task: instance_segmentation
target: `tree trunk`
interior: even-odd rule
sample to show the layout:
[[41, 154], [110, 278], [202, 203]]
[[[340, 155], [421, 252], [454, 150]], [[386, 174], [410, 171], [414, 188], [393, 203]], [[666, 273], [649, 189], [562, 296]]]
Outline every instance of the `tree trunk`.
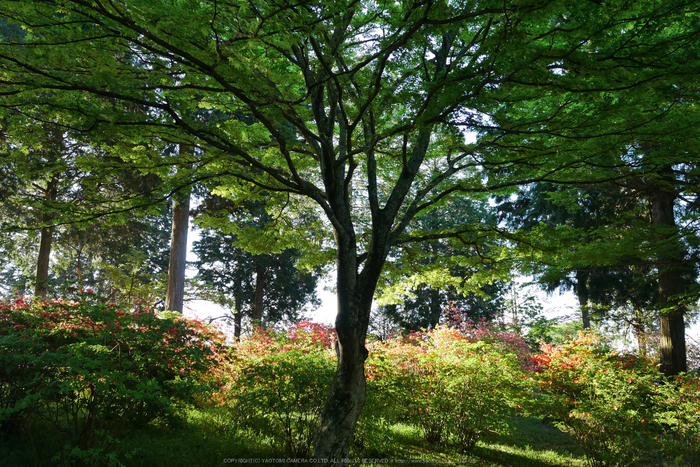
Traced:
[[576, 288], [576, 292], [579, 303], [583, 328], [588, 330], [591, 327], [589, 313], [589, 298], [587, 285], [588, 277], [588, 272], [580, 270], [576, 270], [576, 277], [577, 281]]
[[338, 311], [335, 324], [337, 336], [336, 349], [338, 361], [336, 374], [332, 383], [330, 392], [320, 417], [314, 439], [314, 457], [320, 459], [344, 459], [348, 457], [353, 434], [366, 398], [366, 383], [364, 371], [364, 363], [368, 355], [365, 345], [373, 296], [385, 258], [384, 249], [378, 241], [373, 246], [382, 253], [371, 255], [365, 260], [363, 272], [358, 274], [358, 264], [355, 239], [351, 224], [339, 233], [336, 228], [337, 260], [337, 291]]
[[234, 340], [239, 343], [240, 340], [242, 324], [242, 307], [240, 293], [236, 293], [234, 299], [235, 303], [234, 320]]
[[173, 200], [173, 216], [170, 255], [165, 306], [165, 311], [175, 311], [179, 313], [183, 313], [186, 262], [187, 244], [187, 237], [189, 226], [189, 213], [190, 193], [188, 191], [177, 196]]
[[242, 331], [243, 305], [242, 278], [240, 271], [237, 270], [240, 269], [241, 259], [243, 255], [240, 249], [236, 249], [236, 255], [234, 260], [236, 265], [236, 271], [234, 275], [234, 320], [234, 342], [240, 342], [240, 338]]
[[[176, 193], [173, 199], [173, 215], [167, 287], [164, 307], [166, 311], [175, 311], [179, 313], [183, 313], [184, 301], [185, 277], [186, 270], [187, 238], [189, 227], [190, 187]], [[180, 144], [178, 150], [180, 158], [188, 153], [194, 155], [194, 148], [184, 144]], [[191, 162], [182, 166], [188, 169], [192, 167]]]
[[256, 266], [256, 276], [254, 300], [252, 314], [253, 325], [262, 327], [263, 321], [263, 304], [265, 284], [267, 273], [267, 269], [263, 263], [263, 259], [259, 257]]
[[440, 294], [440, 290], [434, 288], [430, 288], [430, 305], [429, 328], [434, 329], [438, 326], [442, 312], [442, 306]]
[[[320, 416], [314, 439], [314, 457], [318, 459], [347, 459], [354, 431], [366, 398], [364, 363], [368, 355], [365, 345], [373, 296], [390, 247], [401, 235], [415, 213], [407, 213], [398, 224], [394, 225], [396, 219], [426, 156], [432, 132], [430, 127], [422, 128], [417, 135], [409, 155], [404, 158], [401, 173], [384, 206], [380, 207], [377, 182], [377, 167], [373, 148], [367, 151], [367, 184], [372, 230], [366, 253], [358, 257], [352, 198], [352, 174], [357, 166], [354, 162], [348, 163], [346, 157], [337, 158], [334, 152], [334, 120], [339, 123], [342, 132], [347, 131], [345, 119], [327, 115], [328, 101], [332, 102], [331, 112], [337, 112], [340, 97], [334, 88], [322, 85], [325, 78], [308, 74], [309, 79], [318, 80], [311, 93], [312, 109], [323, 139], [317, 148], [325, 191], [322, 204], [333, 226], [336, 246], [338, 312], [335, 321], [337, 337], [336, 349], [338, 358], [337, 369], [326, 403]], [[453, 35], [444, 42], [435, 59], [437, 74], [445, 70]], [[364, 122], [365, 139], [369, 142], [374, 134], [373, 121]], [[341, 148], [344, 152], [345, 140], [341, 137]]]
[[341, 276], [339, 272], [338, 289], [338, 314], [336, 320], [336, 329], [338, 337], [336, 348], [338, 359], [337, 371], [328, 397], [320, 418], [314, 440], [314, 457], [328, 459], [344, 459], [348, 457], [352, 437], [363, 406], [366, 399], [366, 384], [364, 370], [364, 363], [368, 355], [365, 343], [367, 325], [361, 322], [363, 316], [369, 316], [371, 306], [372, 294], [358, 294], [353, 288], [341, 283]]
[[41, 229], [40, 245], [36, 268], [36, 280], [34, 292], [35, 297], [46, 298], [49, 273], [50, 255], [53, 235], [54, 227], [45, 227]]
[[684, 309], [680, 302], [679, 297], [684, 291], [684, 283], [682, 269], [678, 266], [683, 258], [683, 249], [674, 238], [677, 233], [674, 212], [674, 206], [676, 195], [672, 187], [673, 176], [671, 167], [667, 166], [662, 171], [662, 181], [656, 185], [651, 197], [652, 221], [653, 226], [660, 229], [657, 235], [658, 245], [665, 250], [659, 257], [657, 264], [659, 291], [660, 333], [660, 355], [661, 371], [669, 377], [687, 371], [684, 317]]
[[[45, 206], [41, 221], [43, 225], [40, 236], [40, 243], [36, 267], [36, 281], [34, 291], [34, 297], [45, 298], [47, 294], [47, 290], [49, 275], [50, 258], [53, 235], [55, 228], [52, 226], [45, 226], [53, 221], [54, 215], [47, 211]], [[54, 176], [48, 181], [44, 197], [49, 204], [57, 198], [58, 177]]]

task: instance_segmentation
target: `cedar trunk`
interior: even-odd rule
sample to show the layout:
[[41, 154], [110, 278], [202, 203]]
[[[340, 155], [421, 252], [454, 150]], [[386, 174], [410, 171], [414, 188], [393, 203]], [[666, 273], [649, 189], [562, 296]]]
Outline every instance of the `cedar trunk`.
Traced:
[[442, 313], [442, 304], [440, 298], [440, 290], [432, 288], [430, 290], [430, 306], [429, 329], [435, 329], [439, 324]]
[[[41, 230], [40, 243], [36, 266], [36, 280], [34, 292], [34, 297], [46, 298], [49, 275], [50, 257], [54, 230], [54, 226], [48, 226], [52, 221], [55, 215], [45, 210], [41, 219], [44, 226]], [[57, 198], [58, 188], [58, 178], [54, 175], [49, 181], [44, 192], [44, 198], [49, 204]]]
[[660, 325], [660, 355], [661, 371], [669, 377], [687, 371], [684, 315], [685, 311], [678, 296], [685, 291], [682, 270], [679, 266], [683, 259], [683, 249], [675, 238], [677, 229], [674, 214], [674, 206], [676, 195], [672, 187], [672, 170], [670, 166], [662, 170], [663, 178], [651, 195], [652, 222], [655, 227], [660, 228], [657, 238], [660, 245], [668, 245], [660, 255], [657, 266], [658, 270]]
[[165, 310], [170, 311], [183, 312], [185, 277], [187, 245], [187, 237], [189, 225], [189, 208], [190, 196], [189, 191], [179, 196], [175, 197], [173, 201], [173, 216], [170, 255], [165, 303]]
[[41, 229], [40, 246], [38, 254], [36, 272], [36, 280], [34, 292], [34, 297], [45, 298], [47, 293], [47, 287], [49, 275], [49, 269], [51, 248], [53, 236], [54, 227], [45, 227]]
[[252, 314], [253, 325], [262, 327], [263, 321], [263, 304], [265, 285], [267, 270], [263, 263], [263, 259], [259, 257], [256, 266], [256, 276], [254, 300]]
[[238, 343], [240, 340], [241, 333], [242, 327], [242, 300], [240, 288], [240, 279], [237, 283], [234, 299], [234, 340]]

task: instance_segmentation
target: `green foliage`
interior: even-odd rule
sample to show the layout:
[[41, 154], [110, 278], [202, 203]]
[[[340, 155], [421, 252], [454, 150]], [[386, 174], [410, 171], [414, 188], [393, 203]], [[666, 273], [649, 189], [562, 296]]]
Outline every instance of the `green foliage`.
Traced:
[[533, 350], [539, 349], [541, 343], [560, 345], [572, 340], [583, 328], [580, 320], [573, 320], [560, 322], [558, 319], [549, 319], [541, 316], [529, 324], [529, 328], [527, 333], [524, 337]]
[[647, 359], [622, 355], [604, 348], [599, 337], [594, 333], [583, 333], [576, 338], [558, 347], [543, 343], [542, 353], [534, 356], [533, 360], [537, 365], [531, 379], [537, 394], [531, 402], [530, 408], [548, 417], [563, 429], [575, 435], [591, 464], [597, 466], [620, 465], [648, 465], [666, 459], [678, 459], [685, 463], [697, 462], [697, 436], [700, 429], [698, 390], [698, 379], [686, 376], [667, 381]]
[[675, 460], [677, 464], [700, 464], [700, 378], [696, 375], [680, 375], [674, 377], [657, 387], [654, 396], [655, 407], [654, 420], [663, 427], [663, 432], [660, 436], [660, 444], [665, 455], [669, 458]]
[[[128, 199], [139, 197], [143, 207], [156, 204], [158, 200], [147, 201], [157, 183], [154, 176], [142, 174], [132, 167], [126, 167], [109, 158], [100, 146], [106, 142], [99, 134], [79, 134], [54, 123], [38, 123], [15, 112], [0, 116], [0, 128], [5, 144], [0, 147], [0, 177], [4, 186], [0, 191], [0, 250], [4, 250], [0, 258], [0, 285], [5, 293], [24, 292], [36, 283], [39, 234], [49, 240], [51, 263], [46, 284], [48, 297], [60, 297], [68, 284], [94, 289], [116, 301], [133, 303], [138, 299], [151, 303], [156, 302], [145, 286], [157, 287], [158, 275], [168, 268], [169, 226], [164, 229], [163, 222], [169, 217], [162, 208], [147, 212], [143, 209], [124, 209]], [[47, 250], [44, 257], [47, 269], [49, 254]]]
[[[372, 299], [384, 265], [399, 244], [450, 237], [474, 248], [476, 255], [450, 257], [445, 263], [470, 267], [475, 287], [492, 279], [488, 264], [510, 272], [509, 258], [484, 253], [479, 221], [446, 230], [440, 228], [416, 235], [409, 227], [425, 213], [465, 194], [482, 199], [492, 192], [508, 195], [517, 185], [543, 181], [572, 184], [623, 178], [635, 166], [640, 134], [668, 149], [641, 165], [680, 166], [695, 159], [699, 20], [697, 2], [566, 1], [400, 2], [310, 1], [297, 5], [260, 0], [253, 7], [244, 1], [118, 2], [109, 3], [78, 0], [19, 0], [0, 4], [0, 14], [26, 30], [26, 35], [4, 30], [0, 50], [3, 109], [20, 109], [29, 117], [45, 121], [58, 114], [64, 126], [103, 133], [115, 131], [114, 155], [134, 167], [166, 177], [177, 163], [164, 157], [163, 147], [187, 140], [203, 149], [191, 172], [228, 190], [237, 178], [244, 185], [310, 199], [327, 215], [326, 231], [334, 231], [338, 253], [339, 333], [342, 357], [360, 365]], [[431, 264], [416, 274], [416, 280], [453, 286], [444, 266]], [[365, 384], [357, 379], [349, 397], [361, 396]], [[249, 229], [245, 229], [254, 248], [267, 248]], [[465, 141], [466, 132], [476, 132], [476, 142]], [[568, 240], [578, 235], [570, 229], [562, 233]], [[338, 452], [344, 454], [348, 443], [340, 441]], [[498, 231], [512, 241], [523, 238]], [[540, 248], [533, 259], [546, 260]], [[182, 188], [183, 176], [171, 189]]]
[[249, 428], [263, 436], [268, 436], [277, 441], [281, 452], [290, 457], [308, 457], [311, 453], [311, 447], [319, 416], [334, 373], [333, 363], [327, 356], [320, 353], [302, 353], [298, 351], [290, 351], [268, 356], [241, 369], [242, 374], [236, 381], [239, 393], [232, 414], [243, 427]]
[[[200, 286], [199, 294], [204, 294], [217, 303], [231, 310], [237, 329], [241, 324], [242, 317], [254, 318], [255, 312], [255, 297], [262, 298], [264, 305], [258, 318], [267, 325], [291, 324], [299, 320], [303, 311], [312, 311], [319, 303], [316, 294], [318, 268], [315, 272], [301, 270], [299, 266], [303, 255], [298, 249], [282, 247], [282, 251], [252, 254], [250, 242], [241, 238], [242, 229], [250, 229], [257, 241], [268, 245], [266, 229], [277, 230], [276, 222], [266, 211], [263, 202], [240, 201], [211, 196], [207, 196], [197, 211], [205, 218], [199, 225], [210, 225], [215, 221], [216, 229], [205, 227], [200, 230], [200, 238], [193, 243], [193, 251], [198, 255], [195, 263], [198, 273], [195, 279]], [[259, 196], [269, 201], [270, 196]]]
[[[502, 307], [505, 290], [503, 271], [498, 271], [499, 266], [479, 264], [478, 257], [493, 254], [500, 242], [488, 232], [496, 225], [495, 213], [485, 200], [458, 197], [448, 201], [418, 217], [407, 231], [406, 242], [395, 248], [390, 261], [384, 268], [384, 276], [378, 285], [377, 300], [381, 305], [379, 313], [407, 332], [434, 328], [442, 321], [443, 311], [452, 303], [468, 311], [471, 319], [494, 316]], [[478, 279], [490, 275], [489, 279], [480, 284]], [[431, 231], [436, 238], [423, 239]], [[472, 231], [464, 233], [465, 227]]]
[[[419, 428], [425, 441], [435, 446], [454, 445], [458, 450], [467, 451], [473, 448], [477, 440], [489, 433], [509, 431], [507, 420], [523, 396], [521, 384], [525, 376], [520, 357], [506, 350], [508, 343], [495, 333], [485, 333], [477, 338], [454, 328], [440, 327], [434, 330], [372, 344], [367, 362], [368, 395], [355, 439], [356, 450], [372, 452], [384, 443], [379, 437], [390, 426], [400, 422]], [[218, 392], [217, 401], [230, 409], [232, 422], [241, 433], [252, 432], [262, 439], [269, 439], [276, 453], [294, 457], [309, 455], [317, 421], [332, 380], [336, 363], [331, 330], [309, 323], [302, 322], [286, 333], [259, 331], [236, 346], [235, 358], [224, 372], [227, 376], [226, 385]]]
[[289, 330], [286, 334], [260, 330], [237, 345], [235, 360], [229, 368], [226, 390], [220, 392], [219, 401], [231, 408], [230, 415], [239, 429], [250, 430], [258, 436], [270, 440], [277, 454], [297, 458], [309, 456], [319, 416], [333, 377], [335, 368], [334, 353], [331, 349], [333, 330], [314, 323], [300, 322]]
[[144, 310], [127, 312], [87, 291], [79, 300], [30, 301], [22, 298], [0, 303], [0, 344], [3, 349], [0, 359], [0, 421], [5, 428], [30, 431], [33, 421], [44, 420], [65, 448], [60, 456], [74, 456], [83, 465], [93, 465], [95, 454], [109, 456], [109, 452], [127, 429], [142, 426], [157, 419], [174, 424], [180, 423], [176, 410], [178, 404], [194, 403], [204, 395], [216, 381], [212, 371], [225, 357], [222, 335], [200, 323], [172, 317], [158, 317]]
[[[465, 334], [454, 328], [439, 327], [432, 331], [414, 334], [387, 342], [374, 344], [367, 366], [369, 383], [368, 402], [363, 422], [376, 427], [383, 421], [369, 419], [380, 418], [385, 422], [402, 421], [419, 425], [429, 443], [438, 445], [452, 442], [463, 452], [471, 450], [479, 439], [491, 432], [508, 432], [507, 422], [523, 393], [521, 386], [524, 374], [518, 356], [481, 341], [475, 343]], [[395, 402], [405, 401], [404, 405]]]

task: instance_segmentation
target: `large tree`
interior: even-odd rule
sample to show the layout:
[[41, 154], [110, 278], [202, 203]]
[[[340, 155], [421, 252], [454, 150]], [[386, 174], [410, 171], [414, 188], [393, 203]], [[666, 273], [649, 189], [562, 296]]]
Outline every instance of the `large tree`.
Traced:
[[[176, 3], [147, 0], [104, 2], [100, 0], [16, 0], [0, 4], [0, 14], [30, 30], [26, 40], [0, 43], [0, 77], [4, 107], [20, 108], [39, 119], [47, 107], [64, 109], [66, 124], [87, 131], [106, 126], [130, 144], [122, 146], [124, 159], [158, 168], [157, 142], [174, 142], [187, 135], [207, 150], [194, 167], [198, 177], [219, 177], [222, 191], [242, 181], [270, 191], [311, 198], [325, 215], [335, 238], [338, 308], [336, 320], [338, 367], [314, 440], [314, 456], [344, 458], [365, 398], [365, 343], [373, 295], [387, 258], [395, 244], [490, 230], [478, 222], [424, 235], [407, 235], [407, 227], [418, 217], [459, 195], [501, 189], [532, 180], [564, 181], [577, 174], [581, 160], [590, 161], [602, 153], [600, 142], [572, 151], [562, 142], [543, 142], [536, 132], [532, 140], [504, 147], [492, 108], [510, 97], [524, 101], [544, 91], [558, 95], [573, 89], [588, 93], [613, 92], [669, 72], [676, 62], [667, 59], [666, 47], [683, 47], [698, 30], [695, 23], [668, 31], [659, 49], [652, 33], [664, 22], [678, 25], [689, 4], [673, 1], [657, 3], [537, 1], [444, 1], [377, 3], [356, 1], [322, 2], [184, 0]], [[583, 127], [592, 119], [585, 108], [554, 106], [537, 109], [540, 124], [551, 123], [555, 137], [560, 114], [567, 113], [565, 124]], [[238, 113], [255, 116], [251, 125], [236, 118], [203, 119], [195, 107], [234, 116]], [[485, 178], [479, 171], [486, 165], [502, 167], [499, 177]], [[563, 62], [575, 63], [585, 79], [561, 71]], [[482, 130], [476, 143], [467, 144], [463, 131]], [[481, 260], [464, 257], [465, 266]], [[622, 68], [636, 72], [615, 74]], [[150, 111], [133, 112], [135, 106]]]
[[[600, 306], [620, 308], [630, 305], [636, 310], [653, 307], [656, 283], [650, 272], [651, 266], [632, 252], [622, 255], [610, 255], [606, 245], [596, 249], [602, 238], [618, 235], [631, 229], [637, 224], [649, 224], [649, 211], [643, 198], [633, 191], [614, 183], [602, 183], [590, 186], [576, 187], [539, 183], [523, 188], [517, 195], [499, 200], [499, 218], [513, 228], [533, 232], [532, 241], [539, 243], [536, 237], [554, 239], [546, 245], [548, 264], [536, 261], [527, 268], [535, 274], [540, 285], [548, 292], [553, 292], [557, 289], [573, 290], [578, 298], [583, 329], [591, 328], [591, 310], [600, 310]], [[566, 235], [558, 236], [551, 233], [557, 230], [566, 230]], [[598, 320], [606, 317], [598, 313]]]

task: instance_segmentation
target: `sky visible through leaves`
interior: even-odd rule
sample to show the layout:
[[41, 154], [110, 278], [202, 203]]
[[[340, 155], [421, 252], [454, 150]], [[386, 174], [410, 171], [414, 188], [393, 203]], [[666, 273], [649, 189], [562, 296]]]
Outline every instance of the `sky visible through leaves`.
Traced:
[[[577, 300], [573, 292], [569, 291], [561, 293], [557, 292], [548, 295], [533, 285], [527, 288], [526, 293], [534, 295], [542, 306], [544, 314], [547, 318], [558, 318], [570, 320], [579, 320]], [[336, 312], [336, 294], [331, 290], [335, 280], [332, 273], [319, 281], [317, 289], [317, 295], [321, 301], [321, 305], [314, 313], [309, 316], [310, 321], [333, 325]], [[224, 316], [228, 311], [211, 301], [203, 300], [193, 300], [185, 303], [185, 315], [205, 319], [214, 318]], [[187, 261], [196, 261], [196, 256], [192, 250], [192, 243], [200, 238], [196, 228], [191, 227], [188, 236], [188, 252]], [[700, 321], [692, 324], [686, 332], [686, 340], [700, 343]], [[194, 276], [196, 272], [192, 267], [187, 272], [189, 278]], [[520, 278], [520, 282], [526, 282], [528, 278]]]

